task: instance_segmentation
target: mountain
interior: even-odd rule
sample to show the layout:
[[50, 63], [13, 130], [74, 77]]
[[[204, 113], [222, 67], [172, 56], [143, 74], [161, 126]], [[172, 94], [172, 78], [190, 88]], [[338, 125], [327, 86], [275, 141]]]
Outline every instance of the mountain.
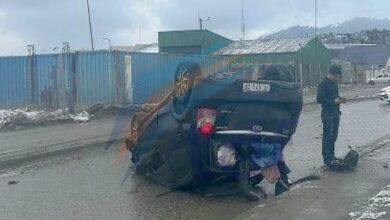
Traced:
[[[355, 33], [367, 30], [380, 29], [378, 30], [386, 29], [390, 29], [390, 19], [383, 19], [362, 17], [358, 17], [353, 19], [340, 23], [329, 25], [322, 27], [318, 28], [318, 34], [333, 33]], [[267, 36], [267, 38], [294, 38], [303, 37], [314, 36], [315, 32], [314, 27], [308, 26], [302, 26], [296, 25], [298, 26], [293, 26], [283, 30], [277, 32]]]
[[266, 38], [276, 39], [281, 38], [299, 38], [303, 37], [314, 36], [315, 32], [315, 28], [314, 27], [306, 26], [302, 26], [296, 25], [283, 30], [277, 32], [270, 35], [266, 36]]
[[320, 33], [355, 33], [367, 30], [380, 29], [378, 30], [386, 29], [390, 29], [390, 20], [388, 19], [367, 18], [363, 17], [359, 17], [344, 22], [333, 25], [330, 25], [320, 28]]

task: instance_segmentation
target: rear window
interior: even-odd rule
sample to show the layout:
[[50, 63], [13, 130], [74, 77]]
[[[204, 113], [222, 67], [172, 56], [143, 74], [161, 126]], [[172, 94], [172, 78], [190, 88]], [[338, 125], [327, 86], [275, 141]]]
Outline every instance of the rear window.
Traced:
[[281, 81], [286, 82], [293, 82], [293, 75], [291, 71], [285, 65], [279, 64], [267, 64], [259, 66], [258, 77], [258, 79], [265, 80]]

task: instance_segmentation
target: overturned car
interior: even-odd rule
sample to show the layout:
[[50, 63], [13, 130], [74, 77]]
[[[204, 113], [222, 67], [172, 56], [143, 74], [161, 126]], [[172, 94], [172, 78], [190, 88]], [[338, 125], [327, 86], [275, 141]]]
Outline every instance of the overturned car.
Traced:
[[294, 82], [292, 74], [286, 66], [277, 64], [271, 65], [262, 65], [257, 68], [257, 73], [253, 74], [253, 68], [238, 68], [232, 72], [221, 72], [204, 75], [199, 65], [192, 62], [184, 62], [179, 64], [175, 73], [173, 90], [167, 93], [161, 101], [149, 107], [145, 110], [141, 110], [133, 117], [131, 127], [131, 135], [126, 142], [132, 156], [132, 160], [138, 172], [145, 173], [159, 183], [175, 188], [193, 185], [204, 185], [220, 179], [236, 180], [240, 190], [250, 198], [254, 197], [248, 193], [250, 186], [258, 183], [265, 178], [271, 182], [276, 182], [284, 186], [288, 186], [287, 175], [289, 171], [283, 159], [283, 149], [295, 132], [302, 107], [302, 91], [300, 85]]

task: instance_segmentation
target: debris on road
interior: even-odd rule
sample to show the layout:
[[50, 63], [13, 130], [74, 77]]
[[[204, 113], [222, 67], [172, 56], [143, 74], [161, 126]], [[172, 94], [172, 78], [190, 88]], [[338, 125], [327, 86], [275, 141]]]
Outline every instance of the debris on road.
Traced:
[[18, 181], [10, 181], [9, 180], [8, 185], [14, 185], [20, 182]]

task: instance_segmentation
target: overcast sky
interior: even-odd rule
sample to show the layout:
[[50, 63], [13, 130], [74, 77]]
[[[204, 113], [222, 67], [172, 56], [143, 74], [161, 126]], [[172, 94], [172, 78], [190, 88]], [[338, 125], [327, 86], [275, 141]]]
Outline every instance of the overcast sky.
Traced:
[[[157, 42], [157, 32], [167, 30], [198, 29], [198, 14], [205, 18], [211, 16], [211, 21], [204, 24], [206, 28], [226, 36], [232, 39], [240, 39], [241, 9], [240, 10], [241, 0], [90, 0], [91, 14], [96, 49], [108, 48], [107, 42], [103, 41], [104, 36], [111, 38], [113, 45], [128, 45]], [[26, 44], [35, 44], [39, 53], [50, 53], [54, 47], [60, 47], [62, 42], [66, 41], [70, 42], [72, 49], [90, 49], [90, 44], [86, 0], [0, 0], [0, 55], [15, 55], [26, 54]], [[314, 0], [245, 0], [245, 8], [247, 32], [247, 38], [256, 38], [264, 34], [268, 34], [293, 25], [314, 25]], [[318, 20], [319, 26], [341, 22], [354, 17], [365, 17], [390, 18], [390, 0], [318, 0], [319, 15]]]

